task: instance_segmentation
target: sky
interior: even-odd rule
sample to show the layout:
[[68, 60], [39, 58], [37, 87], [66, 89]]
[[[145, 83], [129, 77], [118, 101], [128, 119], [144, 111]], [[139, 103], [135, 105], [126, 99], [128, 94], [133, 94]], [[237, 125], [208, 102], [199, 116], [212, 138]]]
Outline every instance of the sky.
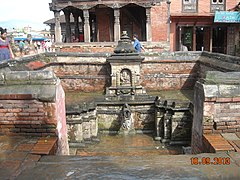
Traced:
[[0, 13], [0, 24], [1, 22], [12, 21], [19, 21], [19, 24], [22, 24], [22, 22], [32, 22], [28, 24], [25, 25], [34, 26], [39, 26], [37, 25], [44, 27], [43, 22], [49, 19], [54, 18], [54, 14], [53, 12], [49, 10], [49, 3], [53, 2], [51, 1], [53, 0], [5, 0], [1, 0]]

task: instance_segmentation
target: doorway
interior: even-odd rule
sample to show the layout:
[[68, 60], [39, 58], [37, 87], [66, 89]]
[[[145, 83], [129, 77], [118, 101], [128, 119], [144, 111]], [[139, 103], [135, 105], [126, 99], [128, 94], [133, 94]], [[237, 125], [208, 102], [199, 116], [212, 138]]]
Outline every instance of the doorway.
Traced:
[[212, 52], [222, 53], [226, 53], [226, 39], [227, 33], [226, 35], [227, 29], [226, 27], [214, 27], [213, 30], [213, 37]]
[[204, 49], [204, 28], [202, 27], [196, 27], [196, 51], [203, 51]]

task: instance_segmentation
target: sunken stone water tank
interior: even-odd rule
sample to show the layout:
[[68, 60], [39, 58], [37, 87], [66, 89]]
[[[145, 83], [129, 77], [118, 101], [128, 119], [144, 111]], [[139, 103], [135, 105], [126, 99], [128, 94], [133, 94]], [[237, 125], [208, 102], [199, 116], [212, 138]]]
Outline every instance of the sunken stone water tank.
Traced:
[[68, 118], [70, 146], [73, 145], [96, 138], [98, 133], [121, 133], [125, 134], [134, 133], [150, 133], [154, 134], [156, 140], [160, 140], [167, 143], [169, 142], [186, 143], [190, 143], [191, 134], [192, 118], [191, 107], [188, 102], [176, 102], [172, 100], [167, 101], [162, 99], [149, 96], [141, 85], [141, 65], [144, 58], [139, 55], [135, 50], [126, 32], [123, 32], [122, 36], [113, 54], [105, 60], [110, 64], [111, 70], [110, 74], [111, 85], [106, 88], [106, 93], [103, 97], [95, 99], [93, 103], [73, 112], [68, 111]]

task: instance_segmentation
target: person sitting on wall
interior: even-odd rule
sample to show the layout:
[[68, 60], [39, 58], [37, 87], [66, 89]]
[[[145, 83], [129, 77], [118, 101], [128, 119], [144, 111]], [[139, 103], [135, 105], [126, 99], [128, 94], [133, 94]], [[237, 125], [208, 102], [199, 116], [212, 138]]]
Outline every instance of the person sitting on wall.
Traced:
[[136, 52], [140, 53], [142, 51], [140, 50], [145, 50], [138, 39], [138, 38], [137, 34], [134, 34], [133, 37], [134, 42], [133, 47], [135, 48]]

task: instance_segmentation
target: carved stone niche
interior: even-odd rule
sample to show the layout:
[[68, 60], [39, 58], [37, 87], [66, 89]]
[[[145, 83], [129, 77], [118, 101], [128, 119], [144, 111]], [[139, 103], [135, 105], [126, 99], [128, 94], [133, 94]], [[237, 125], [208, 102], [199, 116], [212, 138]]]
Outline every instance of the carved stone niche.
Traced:
[[106, 95], [118, 95], [134, 95], [145, 94], [146, 92], [142, 86], [140, 84], [140, 78], [141, 62], [145, 59], [142, 57], [137, 53], [135, 51], [132, 44], [130, 39], [127, 35], [126, 32], [123, 32], [121, 39], [118, 43], [118, 45], [115, 50], [113, 55], [108, 58], [107, 57], [107, 62], [109, 62], [111, 67], [111, 86], [106, 89]]

